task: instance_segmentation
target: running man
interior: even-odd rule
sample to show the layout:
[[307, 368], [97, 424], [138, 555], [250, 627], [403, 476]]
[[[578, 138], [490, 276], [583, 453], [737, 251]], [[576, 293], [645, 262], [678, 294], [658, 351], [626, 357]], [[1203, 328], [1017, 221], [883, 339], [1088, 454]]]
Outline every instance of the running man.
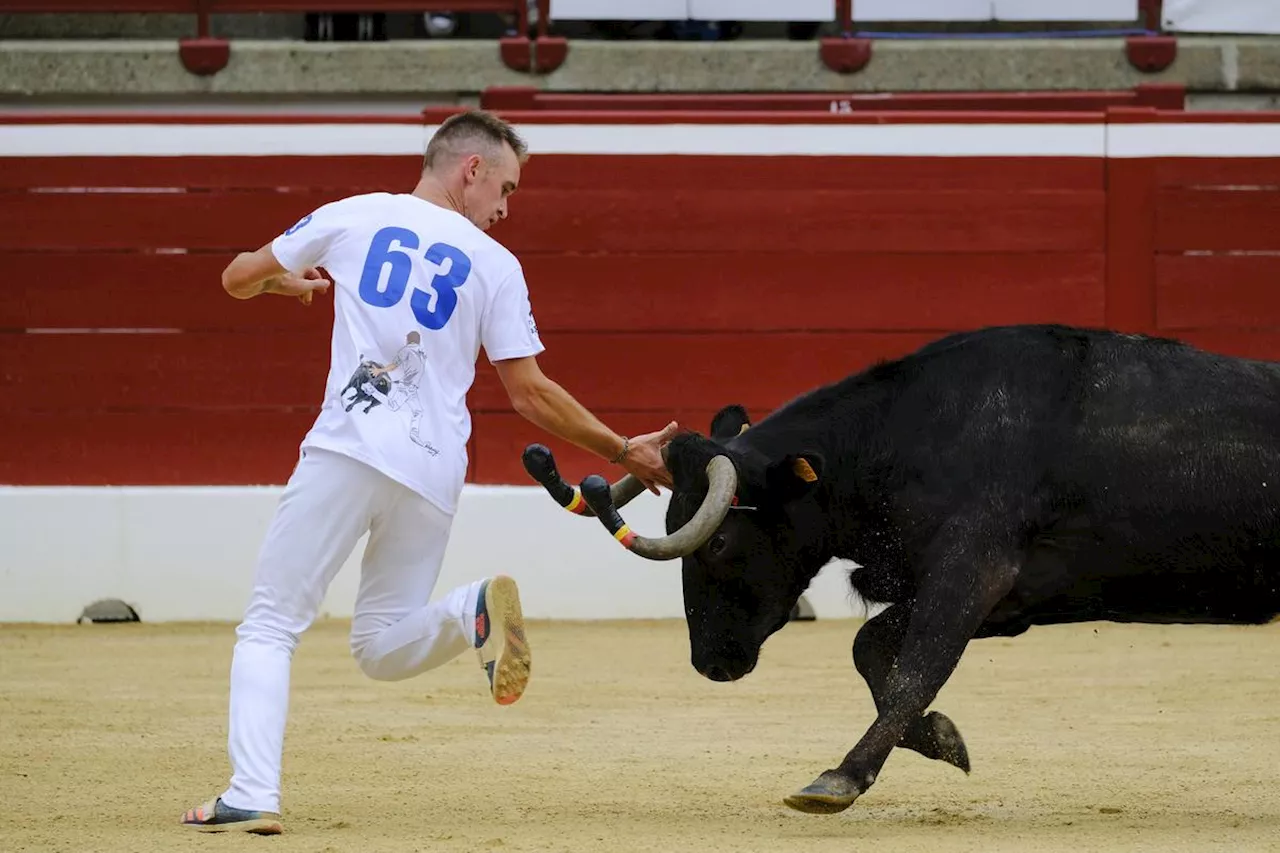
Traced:
[[[454, 589], [430, 604], [465, 476], [471, 421], [465, 400], [481, 348], [495, 366], [515, 410], [542, 429], [623, 467], [655, 491], [671, 483], [659, 450], [675, 434], [676, 424], [632, 440], [613, 432], [540, 370], [536, 357], [542, 350], [521, 265], [514, 255], [484, 232], [508, 215], [508, 200], [519, 184], [526, 145], [509, 125], [489, 113], [469, 110], [442, 123], [426, 148], [421, 178], [411, 193], [366, 193], [323, 205], [258, 250], [238, 255], [222, 274], [223, 287], [237, 299], [277, 293], [307, 303], [333, 286], [335, 304], [329, 375], [320, 413], [305, 438], [258, 557], [251, 597], [239, 626], [230, 673], [228, 750], [233, 774], [226, 790], [185, 814], [183, 824], [204, 831], [281, 832], [280, 787], [292, 654], [317, 613], [330, 583], [363, 535], [368, 533], [350, 638], [352, 653], [365, 675], [380, 680], [404, 680], [443, 665], [469, 649], [477, 651], [494, 701], [505, 705], [519, 700], [529, 680], [530, 656], [516, 583], [500, 575]], [[381, 406], [348, 410], [342, 395], [364, 361], [407, 367], [397, 354], [411, 344], [423, 358], [414, 381], [400, 380], [419, 438], [406, 431], [401, 415]]]

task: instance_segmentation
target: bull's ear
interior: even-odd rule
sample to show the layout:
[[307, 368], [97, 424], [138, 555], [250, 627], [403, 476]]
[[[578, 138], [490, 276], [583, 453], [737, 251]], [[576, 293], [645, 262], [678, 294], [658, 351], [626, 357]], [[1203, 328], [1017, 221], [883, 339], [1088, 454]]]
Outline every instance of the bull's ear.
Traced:
[[746, 410], [743, 406], [734, 404], [722, 408], [712, 419], [709, 435], [712, 439], [719, 441], [725, 441], [738, 435], [750, 426], [749, 417]]
[[797, 454], [789, 455], [771, 465], [767, 471], [767, 481], [770, 495], [781, 502], [797, 499], [808, 493], [820, 484], [825, 466], [825, 461], [822, 455], [812, 450]]

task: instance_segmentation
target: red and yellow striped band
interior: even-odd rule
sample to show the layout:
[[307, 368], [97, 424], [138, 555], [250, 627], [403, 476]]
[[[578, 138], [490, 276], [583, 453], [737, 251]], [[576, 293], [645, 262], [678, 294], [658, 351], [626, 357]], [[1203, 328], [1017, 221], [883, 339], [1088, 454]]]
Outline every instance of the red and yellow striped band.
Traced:
[[569, 504], [564, 508], [568, 511], [577, 514], [583, 514], [585, 510], [585, 502], [579, 489], [575, 488], [573, 498]]
[[630, 549], [637, 535], [632, 531], [628, 525], [624, 524], [614, 535], [615, 537], [625, 548]]

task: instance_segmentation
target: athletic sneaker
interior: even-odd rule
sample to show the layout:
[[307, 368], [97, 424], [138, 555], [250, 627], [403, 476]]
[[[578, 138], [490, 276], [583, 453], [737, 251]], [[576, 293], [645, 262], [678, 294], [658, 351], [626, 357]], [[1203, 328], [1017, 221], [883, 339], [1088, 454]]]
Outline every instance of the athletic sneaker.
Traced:
[[280, 834], [283, 829], [279, 814], [267, 812], [237, 809], [226, 805], [220, 798], [216, 799], [185, 812], [182, 824], [203, 832], [214, 832], [237, 831], [259, 834]]
[[525, 690], [530, 677], [531, 661], [530, 649], [526, 636], [517, 586], [513, 578], [499, 575], [483, 582], [478, 597], [475, 615], [475, 644], [481, 664], [487, 675], [494, 700], [500, 705], [509, 705], [518, 700]]

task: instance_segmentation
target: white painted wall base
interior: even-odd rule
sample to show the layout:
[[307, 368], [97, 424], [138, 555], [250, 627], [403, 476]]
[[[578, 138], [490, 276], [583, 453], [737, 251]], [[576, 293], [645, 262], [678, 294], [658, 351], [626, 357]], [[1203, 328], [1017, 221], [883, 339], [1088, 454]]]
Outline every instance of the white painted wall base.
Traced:
[[[239, 620], [247, 600], [256, 556], [281, 490], [277, 487], [90, 488], [0, 487], [0, 622], [72, 622], [89, 602], [104, 597], [120, 598], [134, 606], [144, 621]], [[567, 619], [684, 618], [679, 563], [652, 563], [624, 551], [596, 521], [564, 513], [539, 487], [466, 487], [435, 595], [499, 571], [519, 580], [527, 617]], [[817, 577], [807, 594], [819, 618], [861, 617], [867, 612], [846, 584], [848, 564], [832, 563]], [[337, 617], [350, 617], [357, 586], [362, 541], [331, 587], [321, 613]], [[639, 533], [661, 533], [667, 498], [643, 495], [627, 508], [627, 519]]]

